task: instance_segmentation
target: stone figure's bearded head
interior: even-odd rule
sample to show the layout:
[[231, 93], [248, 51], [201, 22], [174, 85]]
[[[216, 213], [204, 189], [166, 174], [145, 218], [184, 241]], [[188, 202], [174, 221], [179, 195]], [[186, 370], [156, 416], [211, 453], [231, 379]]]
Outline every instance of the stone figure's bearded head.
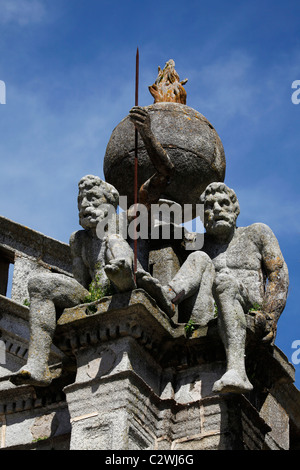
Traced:
[[107, 216], [109, 207], [112, 206], [116, 209], [119, 201], [119, 193], [113, 186], [94, 175], [87, 175], [80, 180], [78, 184], [79, 189], [78, 198], [79, 222], [84, 229], [96, 229], [98, 222]]
[[234, 191], [228, 187], [224, 183], [214, 182], [209, 185], [201, 196], [201, 200], [204, 204], [204, 225], [207, 233], [218, 237], [227, 235], [236, 227], [236, 220], [240, 212], [239, 202]]

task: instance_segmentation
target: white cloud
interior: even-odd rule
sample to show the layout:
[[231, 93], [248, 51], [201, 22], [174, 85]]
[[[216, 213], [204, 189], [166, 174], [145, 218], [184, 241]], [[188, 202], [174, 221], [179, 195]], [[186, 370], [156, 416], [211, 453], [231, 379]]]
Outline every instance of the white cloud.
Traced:
[[15, 22], [21, 25], [27, 25], [31, 23], [37, 23], [43, 20], [46, 15], [46, 11], [45, 7], [41, 1], [37, 0], [0, 0], [0, 8], [1, 12], [0, 21], [2, 23], [8, 23]]

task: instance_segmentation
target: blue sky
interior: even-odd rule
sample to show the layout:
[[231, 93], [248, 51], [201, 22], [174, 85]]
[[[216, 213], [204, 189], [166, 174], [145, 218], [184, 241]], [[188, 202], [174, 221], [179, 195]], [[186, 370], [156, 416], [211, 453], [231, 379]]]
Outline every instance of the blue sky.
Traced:
[[[158, 66], [163, 67], [167, 60], [174, 59], [181, 79], [187, 78], [187, 104], [201, 113], [214, 125], [223, 143], [227, 160], [226, 183], [236, 191], [242, 209], [237, 223], [241, 226], [263, 221], [272, 228], [278, 239], [290, 271], [290, 292], [286, 308], [280, 320], [276, 343], [291, 361], [293, 341], [300, 340], [299, 293], [299, 243], [300, 225], [299, 190], [300, 106], [292, 103], [292, 82], [300, 79], [300, 5], [298, 0], [278, 1], [194, 1], [162, 0], [156, 4], [138, 1], [74, 0], [0, 0], [0, 79], [6, 83], [6, 105], [0, 105], [0, 159], [1, 163], [0, 214], [61, 241], [68, 242], [70, 234], [79, 228], [76, 202], [78, 181], [84, 174], [96, 174], [103, 178], [103, 158], [112, 130], [128, 113], [134, 102], [135, 53], [138, 45], [140, 53], [140, 105], [145, 106], [153, 102], [147, 87], [155, 81]], [[300, 388], [300, 364], [296, 366], [296, 383]]]

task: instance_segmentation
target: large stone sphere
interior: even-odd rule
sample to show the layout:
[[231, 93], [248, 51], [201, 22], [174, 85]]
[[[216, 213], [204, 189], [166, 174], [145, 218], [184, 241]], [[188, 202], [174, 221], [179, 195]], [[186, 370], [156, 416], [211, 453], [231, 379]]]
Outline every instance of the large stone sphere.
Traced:
[[[215, 129], [205, 117], [195, 110], [183, 104], [162, 102], [146, 106], [151, 119], [151, 127], [155, 136], [169, 155], [175, 167], [175, 172], [165, 192], [161, 197], [167, 199], [172, 200], [180, 204], [197, 204], [201, 194], [210, 182], [224, 181], [226, 164], [224, 151], [222, 143]], [[135, 128], [128, 115], [115, 128], [108, 143], [104, 160], [104, 173], [106, 181], [115, 186], [121, 195], [127, 196], [128, 207], [134, 203], [134, 166], [135, 144]], [[155, 171], [140, 135], [138, 141], [138, 189]]]

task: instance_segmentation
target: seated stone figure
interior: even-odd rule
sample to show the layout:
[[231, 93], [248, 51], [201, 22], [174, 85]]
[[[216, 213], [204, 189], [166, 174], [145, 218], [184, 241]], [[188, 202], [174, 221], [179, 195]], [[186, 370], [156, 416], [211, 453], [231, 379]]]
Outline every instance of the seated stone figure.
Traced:
[[[246, 374], [245, 365], [246, 314], [252, 306], [256, 306], [255, 314], [265, 318], [265, 334], [263, 341], [273, 344], [276, 334], [277, 322], [285, 306], [289, 284], [288, 271], [276, 238], [269, 227], [261, 223], [256, 223], [248, 227], [236, 227], [236, 221], [240, 211], [239, 204], [235, 193], [223, 183], [210, 183], [201, 198], [204, 205], [204, 224], [206, 231], [203, 252], [193, 252], [171, 282], [164, 287], [148, 274], [140, 279], [140, 285], [156, 299], [163, 299], [166, 305], [174, 304], [177, 300], [174, 291], [181, 300], [193, 291], [193, 287], [203, 294], [197, 297], [200, 304], [203, 298], [203, 309], [194, 317], [200, 324], [209, 318], [210, 294], [209, 288], [213, 287], [213, 293], [218, 309], [218, 328], [226, 351], [227, 369], [224, 375], [214, 384], [213, 391], [220, 393], [242, 393], [250, 391], [253, 387]], [[214, 264], [214, 270], [210, 267], [210, 260]], [[206, 254], [209, 258], [209, 262], [202, 256]], [[170, 305], [169, 312], [173, 311]], [[203, 311], [208, 308], [207, 314]]]
[[204, 223], [206, 231], [203, 250], [207, 253], [212, 260], [216, 271], [216, 277], [214, 285], [214, 295], [218, 309], [219, 331], [225, 347], [227, 358], [227, 371], [214, 385], [214, 392], [245, 392], [253, 388], [246, 375], [244, 358], [245, 352], [246, 322], [245, 314], [253, 305], [259, 310], [256, 314], [264, 316], [266, 323], [266, 329], [263, 341], [274, 343], [278, 320], [285, 306], [289, 282], [287, 267], [275, 236], [269, 227], [261, 223], [255, 223], [247, 227], [236, 227], [236, 221], [240, 211], [239, 204], [235, 192], [223, 183], [211, 183], [206, 189], [202, 197], [204, 204]]
[[71, 234], [70, 245], [73, 262], [73, 270], [74, 278], [62, 274], [46, 272], [36, 274], [29, 278], [28, 287], [30, 299], [30, 340], [27, 364], [11, 377], [11, 381], [16, 384], [29, 383], [41, 386], [48, 385], [53, 378], [49, 370], [48, 362], [52, 341], [56, 326], [57, 314], [65, 308], [75, 306], [83, 302], [84, 298], [89, 294], [88, 289], [90, 282], [97, 277], [104, 290], [109, 282], [104, 270], [105, 261], [106, 243], [97, 237], [96, 230], [98, 222], [106, 216], [108, 203], [117, 208], [119, 196], [115, 188], [94, 175], [87, 175], [80, 180], [78, 199], [79, 221], [83, 229]]

